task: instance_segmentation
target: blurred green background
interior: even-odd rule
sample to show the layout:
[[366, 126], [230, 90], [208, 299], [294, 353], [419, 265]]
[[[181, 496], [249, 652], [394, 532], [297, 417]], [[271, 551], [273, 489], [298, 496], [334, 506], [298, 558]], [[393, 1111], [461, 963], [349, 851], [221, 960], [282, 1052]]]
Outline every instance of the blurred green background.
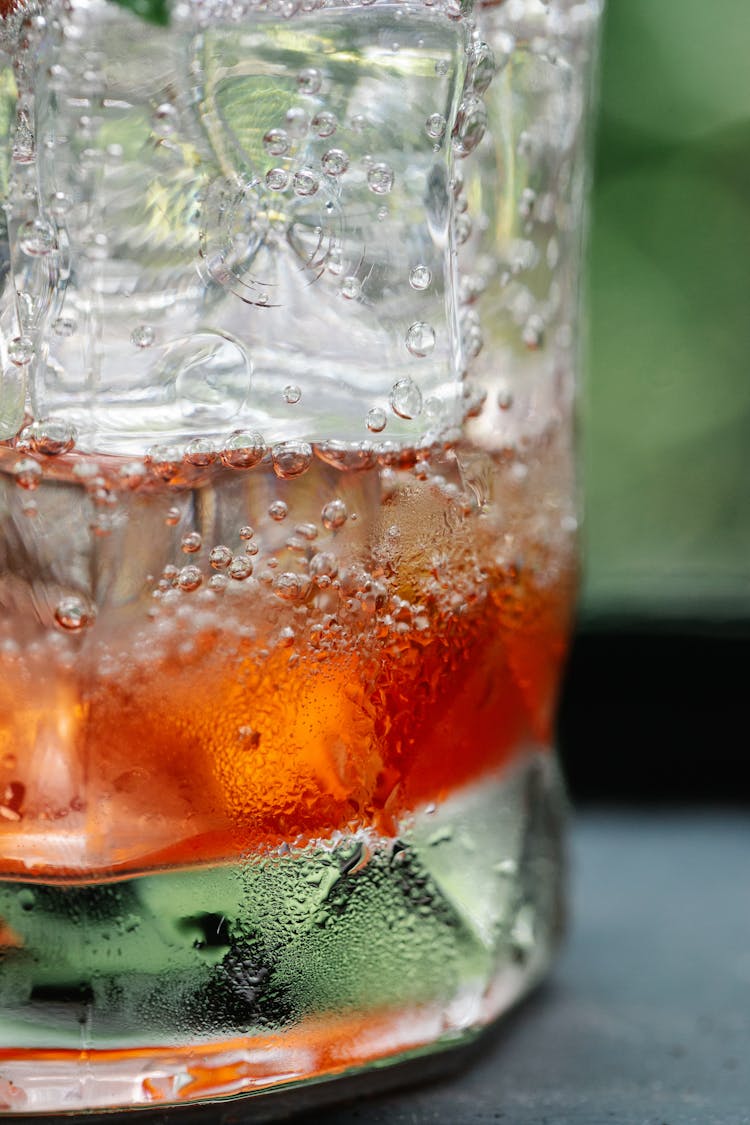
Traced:
[[750, 619], [750, 0], [609, 0], [604, 32], [589, 269], [590, 351], [582, 425], [586, 506], [583, 623], [609, 618]]

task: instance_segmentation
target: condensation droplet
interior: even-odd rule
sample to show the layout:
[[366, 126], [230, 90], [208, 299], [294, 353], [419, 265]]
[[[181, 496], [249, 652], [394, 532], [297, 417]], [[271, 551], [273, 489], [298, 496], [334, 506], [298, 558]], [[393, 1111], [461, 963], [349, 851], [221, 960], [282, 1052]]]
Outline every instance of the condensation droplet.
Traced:
[[407, 350], [416, 357], [424, 358], [433, 351], [435, 344], [435, 331], [431, 325], [421, 321], [414, 323], [408, 328], [405, 339]]
[[487, 111], [484, 102], [477, 96], [470, 94], [463, 99], [458, 109], [452, 135], [453, 148], [457, 156], [465, 157], [474, 151], [483, 138], [487, 123]]
[[77, 436], [76, 428], [68, 421], [49, 418], [35, 421], [28, 428], [26, 432], [31, 449], [36, 452], [48, 456], [55, 456], [69, 452], [74, 446]]
[[266, 132], [263, 138], [263, 144], [267, 153], [272, 156], [282, 156], [289, 152], [290, 140], [286, 130], [279, 128], [272, 128]]
[[325, 153], [321, 160], [322, 167], [327, 174], [333, 176], [338, 176], [343, 174], [347, 169], [349, 165], [349, 159], [347, 154], [342, 149], [336, 148], [332, 148]]
[[268, 512], [269, 517], [275, 521], [279, 522], [285, 519], [288, 514], [288, 505], [282, 500], [275, 500], [269, 505]]
[[337, 530], [343, 526], [346, 521], [348, 515], [346, 506], [343, 500], [337, 498], [329, 502], [322, 508], [321, 515], [321, 519], [324, 527], [328, 530]]
[[544, 322], [540, 316], [536, 314], [532, 314], [527, 321], [523, 329], [522, 335], [522, 339], [527, 348], [531, 350], [538, 350], [543, 346], [545, 335], [545, 327]]
[[389, 400], [392, 410], [399, 417], [407, 420], [417, 417], [422, 411], [422, 395], [420, 389], [412, 379], [404, 378], [394, 383], [390, 393]]
[[285, 169], [278, 167], [273, 167], [266, 174], [265, 181], [268, 188], [275, 191], [282, 191], [288, 186], [289, 180], [289, 174]]
[[409, 282], [411, 287], [416, 290], [421, 291], [427, 289], [431, 283], [432, 277], [430, 269], [426, 265], [420, 264], [412, 269], [409, 276]]
[[312, 462], [313, 456], [313, 449], [308, 443], [297, 440], [291, 440], [273, 445], [272, 454], [273, 469], [277, 476], [283, 479], [291, 479], [299, 476], [306, 472]]
[[200, 551], [202, 544], [202, 538], [200, 533], [196, 531], [185, 533], [181, 540], [180, 546], [183, 553], [194, 553]]
[[304, 69], [298, 74], [297, 81], [297, 87], [301, 94], [306, 95], [313, 95], [319, 92], [322, 84], [322, 74], [318, 69], [310, 67]]
[[190, 464], [199, 467], [204, 467], [214, 462], [217, 458], [217, 453], [213, 441], [207, 438], [201, 437], [196, 437], [187, 444], [185, 451], [185, 460]]
[[374, 407], [367, 412], [366, 423], [368, 430], [374, 433], [380, 433], [385, 429], [387, 422], [387, 417], [385, 411], [378, 407]]
[[361, 290], [361, 282], [356, 276], [348, 276], [342, 279], [339, 289], [341, 296], [348, 300], [355, 300], [360, 296]]
[[90, 605], [80, 597], [72, 595], [62, 599], [55, 608], [54, 617], [56, 624], [67, 632], [76, 632], [92, 624], [95, 615]]
[[379, 162], [371, 165], [368, 169], [367, 174], [367, 180], [370, 190], [379, 195], [387, 194], [391, 191], [394, 181], [394, 174], [392, 168], [387, 164], [383, 162]]
[[14, 478], [17, 484], [21, 487], [29, 491], [35, 490], [39, 485], [42, 475], [42, 468], [38, 462], [30, 458], [24, 458], [16, 462], [13, 470]]
[[196, 565], [187, 565], [180, 569], [177, 578], [177, 584], [180, 589], [186, 592], [192, 591], [196, 589], [202, 584], [203, 578], [201, 571]]
[[18, 366], [25, 366], [30, 362], [34, 354], [34, 344], [28, 337], [17, 337], [13, 339], [8, 347], [8, 356], [12, 363]]
[[443, 137], [446, 129], [446, 118], [440, 113], [433, 113], [427, 119], [425, 125], [426, 132], [429, 137], [434, 140], [438, 140]]
[[312, 118], [311, 126], [319, 137], [325, 138], [332, 136], [336, 130], [337, 126], [337, 120], [334, 114], [329, 111], [322, 110]]
[[231, 578], [237, 581], [241, 581], [250, 577], [253, 572], [253, 562], [246, 554], [233, 558], [228, 568], [228, 572]]
[[267, 445], [261, 434], [256, 431], [245, 431], [239, 430], [233, 432], [224, 442], [220, 454], [222, 463], [228, 467], [235, 469], [248, 469], [253, 467], [261, 461], [267, 452]]
[[282, 396], [285, 402], [290, 405], [295, 405], [301, 400], [302, 394], [300, 387], [298, 385], [288, 384], [283, 388]]
[[45, 257], [57, 250], [57, 238], [55, 230], [51, 223], [41, 218], [29, 219], [22, 225], [19, 232], [19, 247], [27, 255], [33, 257]]

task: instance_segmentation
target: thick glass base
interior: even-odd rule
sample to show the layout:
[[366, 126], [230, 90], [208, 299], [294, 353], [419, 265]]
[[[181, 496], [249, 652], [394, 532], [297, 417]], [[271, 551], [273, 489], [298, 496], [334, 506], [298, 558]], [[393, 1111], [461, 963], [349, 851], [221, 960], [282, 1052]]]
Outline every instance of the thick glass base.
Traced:
[[290, 1084], [311, 1083], [399, 1061], [466, 1041], [510, 1007], [545, 971], [560, 933], [562, 916], [561, 787], [552, 757], [532, 751], [511, 767], [411, 816], [394, 839], [363, 833], [216, 867], [148, 874], [106, 884], [0, 884], [0, 1006], [0, 1107], [11, 1113], [41, 1113], [182, 1104], [251, 1094]]

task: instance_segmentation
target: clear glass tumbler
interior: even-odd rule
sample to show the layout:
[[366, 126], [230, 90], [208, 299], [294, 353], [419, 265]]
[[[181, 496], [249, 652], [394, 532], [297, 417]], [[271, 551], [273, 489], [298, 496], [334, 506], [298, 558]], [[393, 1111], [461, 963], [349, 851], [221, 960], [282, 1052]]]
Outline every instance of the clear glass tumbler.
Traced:
[[4, 194], [0, 326], [0, 1106], [10, 1112], [52, 1112], [202, 1101], [319, 1080], [463, 1043], [504, 1011], [547, 969], [561, 927], [561, 790], [552, 749], [554, 710], [574, 599], [576, 513], [572, 440], [589, 95], [600, 0], [511, 0], [477, 7], [461, 0], [22, 0], [0, 20], [0, 186]]

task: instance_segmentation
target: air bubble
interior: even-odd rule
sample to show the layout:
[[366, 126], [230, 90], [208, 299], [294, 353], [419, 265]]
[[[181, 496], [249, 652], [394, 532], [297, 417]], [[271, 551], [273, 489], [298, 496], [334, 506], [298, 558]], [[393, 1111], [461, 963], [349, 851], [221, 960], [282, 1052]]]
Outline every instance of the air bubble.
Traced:
[[355, 300], [360, 296], [361, 290], [361, 282], [356, 276], [348, 276], [343, 278], [339, 288], [340, 295], [348, 300]]
[[289, 152], [290, 144], [290, 140], [287, 132], [280, 128], [272, 128], [266, 132], [263, 138], [263, 144], [267, 153], [272, 156], [282, 156]]
[[284, 520], [288, 514], [288, 505], [282, 500], [275, 500], [269, 505], [268, 512], [269, 517], [275, 521], [279, 522]]
[[422, 411], [422, 395], [420, 389], [412, 379], [404, 378], [393, 384], [389, 399], [392, 410], [399, 417], [407, 420], [417, 417]]
[[374, 433], [380, 433], [385, 429], [387, 422], [387, 416], [381, 408], [375, 407], [368, 410], [366, 420], [367, 429]]
[[302, 394], [300, 387], [297, 385], [289, 384], [284, 387], [282, 392], [282, 396], [285, 402], [290, 405], [295, 405], [301, 400]]
[[72, 199], [62, 191], [55, 191], [50, 194], [48, 205], [49, 213], [55, 217], [63, 219], [72, 206]]
[[49, 456], [59, 455], [69, 452], [74, 446], [77, 436], [76, 428], [69, 421], [52, 419], [42, 419], [32, 423], [26, 431], [30, 446], [35, 452]]
[[429, 137], [434, 140], [438, 140], [442, 138], [446, 129], [446, 119], [441, 113], [433, 113], [427, 119], [425, 125], [426, 132]]
[[62, 599], [55, 608], [54, 617], [56, 624], [67, 632], [77, 632], [92, 624], [94, 618], [94, 614], [89, 604], [77, 596], [69, 596]]
[[76, 323], [74, 319], [66, 317], [60, 317], [55, 320], [52, 326], [54, 332], [58, 337], [67, 338], [73, 335], [76, 330]]
[[335, 577], [338, 571], [338, 562], [333, 554], [326, 552], [320, 552], [311, 559], [309, 568], [310, 574], [313, 578], [325, 577], [331, 579]]
[[306, 197], [312, 196], [317, 192], [319, 185], [319, 181], [310, 168], [303, 168], [295, 173], [293, 182], [295, 194], [299, 196]]
[[26, 337], [16, 337], [11, 342], [8, 348], [8, 358], [17, 366], [25, 366], [30, 362], [34, 354], [34, 345], [32, 340]]
[[306, 578], [294, 572], [282, 572], [276, 576], [273, 582], [273, 592], [281, 599], [287, 601], [300, 601], [306, 594], [308, 587], [308, 582]]
[[510, 390], [502, 389], [497, 393], [497, 403], [500, 410], [507, 411], [513, 406], [513, 396]]
[[[257, 749], [260, 743], [261, 737], [260, 733], [249, 726], [240, 726], [237, 733], [242, 741], [242, 748], [245, 750], [252, 750]], [[258, 980], [263, 979], [261, 975]]]
[[387, 194], [391, 191], [394, 181], [394, 173], [390, 166], [386, 163], [380, 162], [371, 165], [367, 172], [367, 180], [370, 190], [379, 195]]
[[39, 485], [42, 475], [42, 468], [38, 462], [30, 458], [24, 458], [16, 462], [13, 470], [14, 478], [17, 484], [21, 487], [29, 491], [35, 490]]
[[299, 476], [306, 472], [312, 462], [313, 454], [312, 448], [308, 443], [297, 440], [291, 440], [274, 445], [272, 449], [272, 455], [273, 469], [277, 476], [283, 479], [291, 479]]
[[245, 546], [245, 554], [252, 556], [257, 556], [260, 550], [260, 547], [258, 543], [254, 541], [248, 541]]
[[411, 287], [416, 290], [421, 291], [427, 289], [431, 283], [432, 277], [430, 269], [426, 265], [420, 264], [412, 269], [409, 276], [409, 282]]
[[171, 104], [166, 102], [159, 105], [154, 112], [152, 119], [154, 131], [163, 136], [173, 133], [177, 127], [178, 119], [178, 114], [176, 108]]
[[221, 574], [214, 574], [209, 579], [207, 584], [208, 588], [217, 593], [221, 593], [226, 589], [227, 583], [227, 579], [225, 575]]
[[295, 534], [311, 542], [317, 538], [318, 534], [318, 528], [314, 523], [309, 522], [298, 525], [295, 529]]
[[177, 578], [177, 584], [180, 589], [186, 592], [192, 591], [198, 588], [202, 583], [203, 578], [200, 568], [194, 565], [188, 565], [180, 569]]
[[180, 546], [183, 553], [194, 553], [200, 551], [202, 544], [202, 538], [199, 532], [194, 531], [185, 534], [181, 540]]
[[487, 112], [486, 107], [481, 99], [473, 94], [468, 94], [458, 108], [452, 134], [453, 147], [457, 156], [465, 157], [474, 151], [483, 138], [487, 123]]
[[275, 191], [282, 191], [288, 186], [289, 180], [289, 174], [285, 169], [278, 167], [273, 167], [266, 174], [265, 181], [268, 188]]
[[253, 562], [246, 554], [233, 558], [229, 566], [228, 571], [231, 578], [237, 581], [242, 581], [250, 577], [253, 572]]
[[286, 122], [289, 129], [293, 136], [299, 138], [303, 137], [308, 128], [310, 120], [307, 111], [301, 107], [292, 107], [287, 112], [285, 116]]
[[261, 461], [267, 452], [267, 445], [261, 434], [256, 431], [248, 431], [236, 430], [225, 441], [220, 453], [221, 461], [225, 466], [236, 469], [248, 469], [253, 467]]
[[253, 538], [255, 533], [254, 528], [249, 525], [242, 525], [239, 530], [239, 538], [243, 541], [248, 541]]
[[336, 148], [332, 148], [323, 155], [321, 162], [323, 168], [326, 173], [332, 176], [338, 176], [343, 174], [347, 169], [349, 165], [349, 160], [348, 156], [342, 149]]
[[332, 136], [336, 130], [337, 126], [337, 120], [334, 114], [328, 111], [321, 111], [312, 118], [311, 126], [319, 137], [324, 138]]
[[197, 437], [188, 443], [185, 450], [185, 460], [190, 464], [199, 467], [204, 467], [214, 462], [217, 458], [217, 453], [213, 441], [207, 438], [201, 437]]
[[297, 81], [297, 86], [300, 93], [304, 95], [313, 95], [319, 92], [322, 84], [322, 74], [317, 68], [305, 68], [298, 74]]
[[489, 45], [485, 42], [480, 42], [470, 49], [469, 55], [468, 80], [472, 87], [475, 94], [481, 95], [488, 89], [496, 73], [496, 64], [494, 55]]
[[321, 515], [321, 519], [324, 527], [328, 530], [337, 530], [341, 528], [346, 521], [348, 515], [346, 506], [343, 500], [337, 498], [329, 502], [322, 508]]
[[36, 218], [26, 221], [21, 227], [19, 233], [19, 246], [26, 255], [33, 257], [45, 257], [57, 250], [57, 239], [55, 228], [47, 221], [41, 218]]
[[407, 331], [405, 339], [407, 350], [416, 357], [424, 358], [433, 351], [435, 344], [435, 331], [431, 325], [420, 321], [412, 324]]
[[437, 76], [444, 76], [448, 73], [449, 67], [449, 62], [445, 59], [440, 59], [435, 62], [434, 69]]
[[544, 345], [545, 329], [544, 322], [540, 316], [536, 314], [532, 314], [527, 321], [523, 329], [522, 336], [523, 342], [529, 350], [538, 350]]
[[165, 518], [165, 524], [168, 526], [175, 526], [179, 523], [181, 514], [179, 508], [175, 507], [168, 508]]
[[525, 188], [521, 194], [518, 207], [520, 217], [525, 220], [530, 219], [533, 214], [537, 199], [536, 192], [530, 188]]

